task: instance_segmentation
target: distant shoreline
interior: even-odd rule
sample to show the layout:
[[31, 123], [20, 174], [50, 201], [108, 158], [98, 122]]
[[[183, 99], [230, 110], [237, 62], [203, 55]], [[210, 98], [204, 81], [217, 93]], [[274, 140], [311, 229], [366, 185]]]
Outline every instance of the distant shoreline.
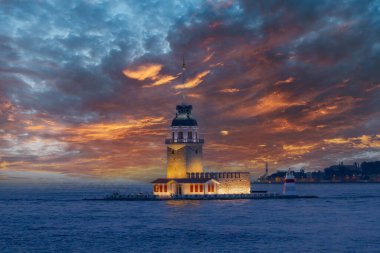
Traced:
[[[379, 181], [331, 181], [325, 182], [321, 181], [317, 182], [298, 182], [296, 181], [297, 184], [376, 184], [380, 183]], [[275, 184], [283, 184], [283, 182], [254, 182], [251, 184], [262, 184], [266, 185]]]

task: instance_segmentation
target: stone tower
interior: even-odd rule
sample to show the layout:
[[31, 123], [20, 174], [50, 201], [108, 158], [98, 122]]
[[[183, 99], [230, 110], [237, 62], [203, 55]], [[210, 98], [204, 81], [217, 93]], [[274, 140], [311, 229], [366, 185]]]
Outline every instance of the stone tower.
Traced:
[[188, 173], [199, 172], [203, 172], [202, 157], [202, 147], [204, 140], [199, 138], [198, 125], [196, 120], [191, 115], [192, 105], [182, 104], [176, 106], [177, 113], [171, 124], [170, 131], [171, 139], [166, 139], [167, 149], [167, 178], [186, 178]]

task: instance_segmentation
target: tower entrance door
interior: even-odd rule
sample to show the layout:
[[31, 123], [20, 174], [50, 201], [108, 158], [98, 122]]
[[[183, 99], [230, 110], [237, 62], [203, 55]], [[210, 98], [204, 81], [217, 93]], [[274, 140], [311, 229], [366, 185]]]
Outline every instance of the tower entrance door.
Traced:
[[177, 191], [176, 191], [178, 195], [182, 195], [182, 188], [181, 184], [178, 184], [177, 187]]

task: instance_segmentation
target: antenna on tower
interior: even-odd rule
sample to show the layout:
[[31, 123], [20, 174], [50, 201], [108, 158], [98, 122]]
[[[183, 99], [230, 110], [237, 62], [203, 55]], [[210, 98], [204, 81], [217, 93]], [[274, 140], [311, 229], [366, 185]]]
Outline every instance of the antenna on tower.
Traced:
[[[185, 61], [185, 57], [183, 54], [183, 58], [182, 71], [181, 76], [182, 74], [182, 85], [186, 84], [185, 83], [185, 76], [186, 66]], [[184, 90], [182, 94], [183, 103], [185, 103], [185, 97]]]

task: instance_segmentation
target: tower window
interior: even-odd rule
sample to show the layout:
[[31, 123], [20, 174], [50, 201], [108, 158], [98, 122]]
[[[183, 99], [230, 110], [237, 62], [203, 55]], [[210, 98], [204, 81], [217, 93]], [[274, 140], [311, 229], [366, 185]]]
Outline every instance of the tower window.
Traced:
[[190, 192], [193, 192], [193, 184], [190, 184]]
[[203, 185], [201, 184], [199, 185], [200, 189], [200, 192], [203, 192]]
[[198, 192], [198, 184], [195, 184], [195, 192]]

